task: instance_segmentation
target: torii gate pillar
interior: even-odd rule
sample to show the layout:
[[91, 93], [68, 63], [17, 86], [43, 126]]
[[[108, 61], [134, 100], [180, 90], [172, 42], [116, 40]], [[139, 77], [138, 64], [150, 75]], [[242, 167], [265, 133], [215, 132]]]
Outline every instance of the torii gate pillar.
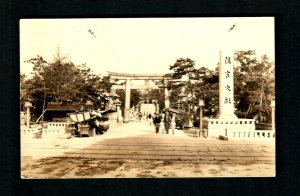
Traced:
[[167, 82], [166, 80], [162, 81], [164, 82], [164, 94], [165, 108], [168, 109], [170, 105], [169, 96], [169, 92], [166, 86]]
[[130, 85], [130, 81], [131, 83], [130, 79], [126, 79], [125, 90], [125, 103], [124, 116], [124, 120], [123, 118], [124, 123], [125, 123], [129, 122], [130, 108], [130, 91], [131, 93]]

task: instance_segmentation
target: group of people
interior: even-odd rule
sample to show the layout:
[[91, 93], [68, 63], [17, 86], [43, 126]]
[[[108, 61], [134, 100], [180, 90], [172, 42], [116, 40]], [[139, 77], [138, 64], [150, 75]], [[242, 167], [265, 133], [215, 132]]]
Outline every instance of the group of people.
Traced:
[[143, 112], [138, 112], [132, 115], [135, 116], [136, 120], [136, 122], [149, 121], [150, 123], [151, 126], [152, 117], [152, 114], [147, 112], [146, 114], [146, 112], [142, 113]]
[[155, 127], [155, 133], [158, 134], [161, 128], [162, 133], [165, 134], [163, 133], [169, 134], [169, 130], [171, 129], [172, 130], [172, 134], [174, 134], [174, 132], [176, 125], [175, 119], [175, 115], [171, 115], [168, 111], [164, 114], [155, 113], [155, 114], [153, 118], [153, 123]]
[[150, 123], [150, 125], [154, 124], [155, 128], [155, 133], [158, 134], [161, 130], [161, 133], [166, 134], [164, 133], [169, 134], [169, 130], [172, 130], [172, 134], [174, 134], [175, 128], [176, 127], [175, 114], [173, 114], [168, 111], [164, 112], [166, 113], [158, 113], [158, 112], [153, 114], [144, 112], [145, 113], [139, 112], [133, 113], [133, 116], [136, 117], [136, 122], [139, 122], [146, 121]]

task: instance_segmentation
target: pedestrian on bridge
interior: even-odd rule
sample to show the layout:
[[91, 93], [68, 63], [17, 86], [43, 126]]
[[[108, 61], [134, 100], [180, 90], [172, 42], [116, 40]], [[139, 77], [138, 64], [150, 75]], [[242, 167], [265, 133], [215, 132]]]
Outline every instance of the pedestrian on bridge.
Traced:
[[139, 112], [138, 116], [139, 120], [140, 123], [141, 121], [143, 116], [142, 112]]
[[152, 123], [152, 116], [150, 112], [148, 116], [148, 118], [147, 116], [149, 123], [150, 121], [150, 126]]
[[156, 134], [160, 133], [159, 132], [159, 129], [161, 121], [161, 117], [160, 117], [159, 113], [156, 113], [154, 119], [153, 120], [153, 124], [154, 122]]
[[171, 122], [171, 118], [169, 113], [170, 112], [166, 111], [163, 122], [164, 122], [165, 130], [166, 134], [169, 134], [169, 130]]

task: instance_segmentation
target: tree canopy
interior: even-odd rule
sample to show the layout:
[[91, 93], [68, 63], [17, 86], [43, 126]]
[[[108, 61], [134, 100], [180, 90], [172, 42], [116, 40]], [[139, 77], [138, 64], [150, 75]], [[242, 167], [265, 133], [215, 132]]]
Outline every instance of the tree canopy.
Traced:
[[25, 75], [20, 75], [21, 89], [21, 104], [28, 97], [32, 99], [34, 108], [33, 112], [38, 115], [42, 113], [42, 106], [44, 98], [46, 102], [63, 100], [84, 103], [89, 99], [93, 100], [95, 106], [101, 107], [101, 98], [104, 92], [109, 92], [112, 85], [108, 76], [101, 77], [101, 75], [95, 74], [84, 64], [76, 65], [72, 62], [64, 58], [55, 58], [51, 61], [47, 61], [41, 56], [38, 55], [34, 58], [32, 58], [25, 62], [33, 65], [33, 75], [31, 79], [26, 79]]
[[[113, 84], [108, 76], [102, 76], [98, 74], [93, 74], [89, 67], [85, 64], [77, 65], [65, 58], [56, 57], [51, 61], [47, 61], [40, 55], [25, 61], [33, 66], [33, 76], [28, 79], [25, 74], [20, 74], [21, 93], [20, 100], [22, 106], [26, 98], [32, 98], [35, 114], [41, 114], [43, 102], [58, 101], [63, 100], [84, 103], [89, 99], [93, 100], [95, 107], [102, 107], [104, 100], [104, 93], [110, 91]], [[256, 58], [255, 51], [248, 51], [237, 51], [234, 56], [237, 64], [234, 68], [234, 101], [236, 109], [236, 114], [241, 118], [256, 118], [262, 121], [270, 121], [270, 100], [275, 97], [275, 66], [265, 54], [259, 59]], [[199, 98], [204, 99], [205, 103], [204, 111], [204, 115], [214, 117], [218, 114], [218, 106], [219, 71], [218, 66], [213, 70], [203, 67], [195, 68], [195, 62], [189, 58], [179, 58], [168, 68], [174, 72], [167, 75], [174, 79], [166, 84], [170, 94], [170, 103], [173, 108], [177, 107], [180, 101], [181, 109], [189, 112], [191, 107], [197, 109]], [[131, 90], [131, 106], [138, 104], [141, 98], [154, 99], [158, 100], [161, 107], [164, 105], [164, 96], [161, 90], [150, 90], [146, 93], [142, 93], [137, 90]], [[124, 90], [117, 90], [117, 94], [120, 96], [123, 106], [125, 102], [125, 94]], [[181, 80], [182, 77], [186, 77], [186, 80]]]
[[[198, 101], [200, 98], [205, 100], [206, 104], [207, 104], [204, 111], [204, 114], [209, 115], [213, 115], [217, 112], [218, 106], [217, 102], [218, 100], [217, 90], [218, 86], [218, 74], [216, 70], [213, 71], [201, 66], [199, 69], [195, 68], [195, 62], [188, 58], [180, 58], [175, 61], [174, 65], [170, 65], [169, 69], [175, 72], [169, 76], [176, 80], [170, 80], [168, 84], [168, 88], [171, 92], [170, 100], [172, 104], [176, 103], [181, 105], [181, 109], [186, 111], [190, 111], [189, 107], [193, 108], [198, 105]], [[187, 80], [177, 80], [185, 76], [187, 76]]]
[[[269, 121], [271, 117], [270, 110], [271, 112], [270, 103], [271, 99], [275, 98], [275, 66], [273, 62], [270, 62], [269, 58], [265, 54], [258, 60], [255, 55], [255, 51], [248, 50], [250, 51], [240, 51], [236, 53], [236, 59], [239, 64], [235, 69], [234, 72], [235, 97], [237, 105], [237, 115], [247, 118], [257, 118], [261, 121]], [[260, 118], [265, 118], [264, 120]]]
[[[141, 99], [141, 95], [139, 90], [135, 89], [133, 89], [131, 90], [130, 99], [130, 104], [131, 108], [133, 106], [137, 106]], [[119, 96], [119, 100], [121, 101], [121, 107], [124, 108], [125, 106], [125, 90], [121, 89], [117, 89], [116, 92]]]
[[[274, 63], [270, 61], [268, 57], [264, 55], [259, 59], [256, 58], [255, 51], [250, 50], [248, 51], [239, 51], [235, 53], [235, 59], [238, 64], [234, 68], [234, 94], [236, 113], [240, 118], [256, 118], [262, 121], [270, 121], [270, 110], [271, 112], [270, 103], [271, 99], [275, 97], [275, 88]], [[171, 93], [171, 105], [181, 101], [181, 109], [188, 111], [190, 106], [197, 106], [198, 101], [200, 98], [205, 100], [204, 115], [214, 117], [218, 114], [219, 84], [219, 70], [217, 66], [215, 70], [210, 70], [204, 67], [195, 68], [195, 62], [188, 58], [180, 58], [172, 65], [169, 66], [173, 73], [168, 75], [176, 80], [172, 80], [168, 84], [168, 88]], [[184, 76], [188, 76], [188, 80], [177, 80]], [[264, 120], [261, 119], [262, 116]]]

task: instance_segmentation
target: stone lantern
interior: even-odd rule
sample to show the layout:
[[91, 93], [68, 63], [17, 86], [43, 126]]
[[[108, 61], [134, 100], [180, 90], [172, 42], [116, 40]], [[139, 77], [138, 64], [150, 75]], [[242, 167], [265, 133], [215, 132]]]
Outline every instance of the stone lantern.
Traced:
[[27, 99], [25, 102], [24, 108], [25, 107], [27, 111], [26, 117], [27, 121], [27, 123], [26, 123], [28, 130], [30, 127], [30, 108], [33, 107], [32, 104], [32, 100], [31, 99]]
[[202, 109], [205, 105], [204, 101], [203, 99], [199, 99], [199, 116], [200, 114], [199, 119], [199, 129], [197, 135], [198, 138], [202, 132], [203, 134], [203, 124], [202, 113]]
[[121, 102], [118, 100], [116, 100], [114, 104], [115, 104], [117, 112], [117, 122], [121, 122], [122, 120], [122, 115], [121, 106]]

